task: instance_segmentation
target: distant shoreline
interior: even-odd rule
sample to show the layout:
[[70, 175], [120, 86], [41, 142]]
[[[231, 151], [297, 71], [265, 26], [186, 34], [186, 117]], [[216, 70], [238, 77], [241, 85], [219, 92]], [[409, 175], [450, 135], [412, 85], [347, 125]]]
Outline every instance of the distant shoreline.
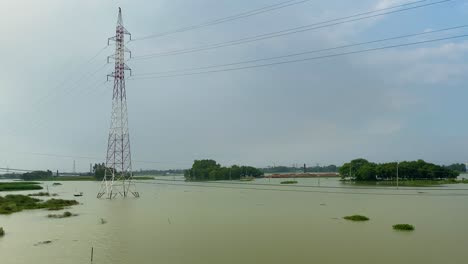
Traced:
[[264, 178], [280, 178], [278, 179], [285, 178], [333, 178], [331, 177], [336, 178], [341, 176], [337, 173], [329, 172], [331, 173], [303, 173], [297, 174], [293, 173], [277, 174], [266, 175]]

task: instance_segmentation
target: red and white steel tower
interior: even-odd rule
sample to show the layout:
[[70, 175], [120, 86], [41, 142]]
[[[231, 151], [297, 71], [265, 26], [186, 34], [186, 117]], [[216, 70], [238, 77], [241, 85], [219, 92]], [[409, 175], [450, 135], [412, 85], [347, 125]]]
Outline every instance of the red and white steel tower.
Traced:
[[140, 197], [133, 182], [133, 178], [128, 121], [125, 81], [125, 71], [130, 71], [131, 76], [131, 70], [125, 63], [125, 53], [127, 52], [131, 55], [130, 51], [125, 48], [125, 35], [129, 35], [131, 41], [131, 34], [124, 28], [123, 24], [121, 8], [119, 8], [118, 19], [116, 29], [116, 35], [108, 40], [108, 46], [110, 41], [114, 41], [116, 46], [114, 55], [108, 57], [108, 63], [110, 58], [115, 60], [115, 69], [113, 73], [107, 76], [107, 78], [112, 77], [114, 81], [111, 122], [109, 134], [106, 160], [105, 167], [105, 174], [99, 191], [97, 197], [99, 198], [104, 197], [112, 199], [119, 195], [126, 197], [130, 194], [136, 197]]

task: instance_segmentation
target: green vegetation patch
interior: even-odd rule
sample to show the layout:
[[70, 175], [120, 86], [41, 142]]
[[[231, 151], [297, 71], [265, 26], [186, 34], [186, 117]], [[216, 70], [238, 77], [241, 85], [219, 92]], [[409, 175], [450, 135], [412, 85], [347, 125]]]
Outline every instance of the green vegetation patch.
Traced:
[[50, 214], [46, 217], [51, 218], [66, 218], [74, 216], [79, 216], [76, 214], [72, 214], [71, 212], [67, 211], [62, 214]]
[[379, 164], [368, 161], [364, 159], [355, 159], [348, 163], [346, 163], [340, 167], [339, 172], [343, 179], [351, 179], [355, 181], [394, 181], [398, 174], [400, 180], [404, 179], [409, 180], [429, 180], [434, 181], [456, 179], [461, 173], [453, 168], [461, 169], [459, 165], [456, 164], [448, 167], [441, 166], [426, 162], [424, 160], [395, 162]]
[[4, 236], [5, 234], [3, 227], [0, 227], [0, 237]]
[[40, 180], [43, 181], [54, 181], [57, 183], [53, 183], [53, 185], [57, 186], [58, 185], [62, 185], [62, 184], [57, 182], [58, 181], [95, 181], [96, 179], [95, 177], [91, 176], [64, 176], [52, 177], [41, 178]]
[[22, 195], [8, 195], [4, 197], [0, 196], [0, 214], [10, 214], [24, 210], [41, 209], [56, 210], [60, 210], [68, 206], [76, 205], [79, 203], [75, 200], [52, 199], [45, 201], [39, 199], [28, 196]]
[[296, 184], [299, 182], [291, 180], [289, 181], [282, 181], [281, 184]]
[[393, 229], [403, 231], [411, 231], [415, 230], [415, 227], [413, 225], [407, 224], [395, 224], [397, 225], [393, 225]]
[[153, 180], [156, 178], [149, 176], [134, 176], [133, 179], [136, 180]]
[[343, 217], [344, 219], [354, 221], [366, 221], [371, 220], [368, 217], [360, 215], [353, 215], [351, 216], [347, 216]]
[[219, 164], [214, 160], [206, 159], [208, 160], [195, 160], [193, 164], [191, 169], [185, 170], [184, 174], [186, 181], [207, 181], [230, 180], [240, 180], [247, 179], [247, 181], [251, 181], [254, 178], [260, 178], [264, 176], [264, 173], [260, 170], [256, 168], [249, 166], [240, 166], [234, 165], [230, 167], [224, 167]]
[[51, 185], [55, 186], [59, 186], [63, 184], [56, 182]]
[[40, 192], [38, 193], [28, 194], [28, 196], [34, 196], [32, 197], [37, 196], [39, 197], [48, 196], [46, 197], [51, 196], [58, 196], [58, 194], [51, 194], [47, 192]]
[[33, 190], [37, 190], [44, 189], [36, 182], [24, 182], [18, 181], [20, 182], [12, 182], [0, 183], [0, 191], [14, 191]]

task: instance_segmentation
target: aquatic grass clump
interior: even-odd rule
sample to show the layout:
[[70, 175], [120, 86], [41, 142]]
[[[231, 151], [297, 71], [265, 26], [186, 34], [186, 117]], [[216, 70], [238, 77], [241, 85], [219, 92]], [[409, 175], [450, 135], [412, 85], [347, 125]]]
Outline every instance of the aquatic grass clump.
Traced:
[[62, 214], [50, 214], [46, 217], [51, 218], [66, 218], [74, 216], [77, 216], [77, 214], [72, 214], [71, 212], [67, 211]]
[[39, 186], [37, 182], [23, 182], [20, 181], [16, 182], [10, 182], [0, 183], [0, 191], [14, 191], [33, 190], [39, 190], [44, 188], [40, 186]]
[[280, 183], [282, 184], [296, 184], [299, 182], [291, 180], [289, 181], [284, 181]]
[[56, 182], [52, 184], [54, 186], [58, 186], [63, 184]]
[[0, 227], [0, 237], [4, 236], [5, 234], [3, 227]]
[[79, 204], [76, 200], [51, 199], [46, 201], [43, 201], [39, 199], [24, 195], [8, 195], [4, 197], [0, 196], [0, 214], [10, 214], [24, 210], [41, 209], [60, 210], [66, 207]]
[[47, 192], [40, 192], [38, 193], [28, 194], [28, 196], [41, 196], [39, 197], [44, 196], [59, 196], [56, 194], [51, 194]]
[[412, 231], [416, 228], [412, 225], [408, 224], [395, 224], [397, 225], [393, 225], [393, 229], [395, 230], [406, 231]]
[[353, 215], [351, 216], [347, 216], [343, 217], [344, 219], [352, 221], [368, 221], [369, 219], [368, 217], [361, 215]]

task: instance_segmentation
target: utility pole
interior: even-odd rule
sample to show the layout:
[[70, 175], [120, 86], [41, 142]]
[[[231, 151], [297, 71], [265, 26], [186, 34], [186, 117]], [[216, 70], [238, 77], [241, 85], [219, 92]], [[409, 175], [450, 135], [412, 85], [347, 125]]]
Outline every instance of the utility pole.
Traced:
[[231, 175], [232, 167], [231, 165], [229, 172], [229, 181], [232, 181]]
[[108, 137], [108, 143], [105, 167], [105, 174], [99, 191], [96, 197], [100, 198], [105, 195], [106, 198], [112, 199], [119, 194], [126, 198], [130, 192], [135, 197], [140, 197], [133, 180], [132, 163], [131, 158], [129, 130], [128, 125], [127, 100], [125, 77], [125, 71], [130, 71], [131, 77], [131, 70], [125, 63], [125, 53], [128, 52], [131, 59], [131, 53], [125, 46], [125, 35], [129, 35], [131, 41], [131, 34], [127, 31], [123, 25], [122, 12], [119, 6], [118, 20], [116, 27], [116, 35], [108, 39], [108, 46], [111, 40], [115, 42], [115, 54], [107, 58], [108, 64], [110, 59], [114, 59], [114, 73], [107, 75], [107, 80], [110, 77], [114, 79], [112, 103], [111, 125]]
[[397, 171], [396, 175], [397, 181], [396, 180], [397, 184], [397, 191], [399, 188], [399, 161], [397, 161], [397, 169], [396, 173]]
[[75, 160], [73, 160], [73, 174], [76, 174], [76, 167]]
[[[317, 175], [318, 182], [318, 186], [320, 186], [320, 174]], [[317, 163], [317, 169], [319, 172], [320, 173], [319, 163]]]

